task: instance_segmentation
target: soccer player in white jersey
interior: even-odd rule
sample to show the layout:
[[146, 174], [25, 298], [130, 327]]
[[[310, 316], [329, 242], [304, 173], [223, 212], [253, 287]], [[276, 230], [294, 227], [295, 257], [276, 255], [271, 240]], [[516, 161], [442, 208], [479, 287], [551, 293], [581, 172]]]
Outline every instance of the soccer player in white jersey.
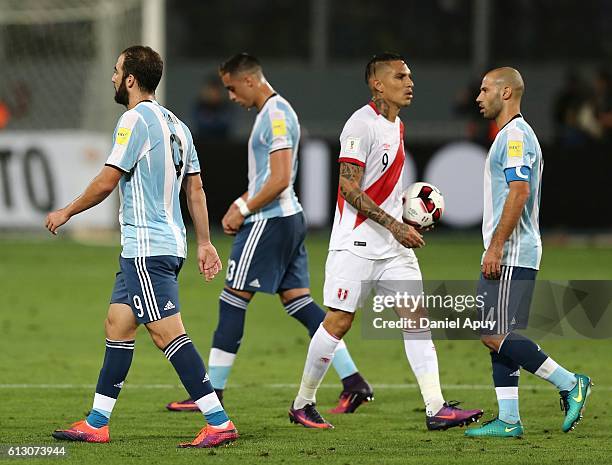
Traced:
[[114, 133], [112, 150], [105, 166], [84, 192], [66, 207], [47, 215], [46, 226], [53, 234], [73, 216], [100, 203], [119, 185], [121, 238], [120, 270], [117, 275], [105, 324], [106, 350], [91, 410], [86, 419], [75, 423], [67, 429], [54, 431], [53, 437], [62, 440], [93, 442], [109, 442], [109, 419], [129, 370], [133, 355], [136, 332], [140, 324], [144, 324], [154, 342], [173, 365], [183, 384], [206, 418], [207, 424], [191, 443], [183, 443], [180, 447], [213, 447], [235, 440], [239, 436], [219, 401], [209, 380], [203, 361], [187, 335], [181, 319], [177, 279], [186, 255], [186, 234], [179, 203], [180, 188], [184, 190], [196, 233], [198, 266], [207, 281], [212, 280], [222, 267], [215, 248], [210, 241], [206, 200], [202, 185], [199, 162], [190, 131], [173, 113], [155, 101], [155, 90], [162, 76], [163, 62], [159, 54], [150, 48], [136, 45], [125, 49], [118, 58], [112, 78], [116, 102], [128, 108], [120, 118]]
[[[214, 335], [209, 360], [209, 372], [212, 384], [221, 400], [233, 364], [242, 341], [247, 307], [256, 292], [278, 294], [287, 314], [302, 323], [312, 337], [326, 314], [311, 298], [307, 254], [304, 243], [306, 232], [305, 219], [293, 185], [297, 175], [300, 128], [297, 116], [288, 101], [276, 93], [265, 77], [259, 61], [251, 55], [242, 53], [233, 56], [220, 66], [219, 74], [231, 100], [248, 109], [254, 108], [258, 111], [248, 142], [248, 190], [231, 205], [222, 221], [224, 232], [235, 236], [227, 270], [226, 285], [219, 298], [219, 322]], [[333, 364], [344, 385], [338, 403], [332, 413], [352, 413], [365, 401], [373, 399], [373, 390], [358, 371], [344, 343], [337, 347]], [[179, 411], [192, 410], [195, 406], [191, 399], [167, 404], [169, 410]]]
[[468, 437], [517, 437], [523, 435], [523, 427], [519, 417], [518, 394], [520, 367], [555, 385], [559, 391], [565, 418], [561, 427], [564, 432], [570, 431], [581, 418], [587, 397], [592, 389], [589, 376], [569, 372], [544, 353], [538, 345], [514, 330], [526, 328], [536, 275], [539, 268], [542, 251], [538, 220], [543, 166], [542, 152], [534, 131], [521, 114], [521, 101], [524, 91], [524, 82], [519, 72], [512, 68], [504, 67], [489, 71], [483, 78], [479, 94], [476, 100], [485, 119], [494, 119], [500, 129], [490, 149], [485, 163], [484, 184], [484, 209], [482, 230], [485, 250], [482, 258], [479, 294], [486, 295], [480, 318], [496, 323], [493, 329], [482, 333], [481, 340], [491, 352], [492, 369], [499, 410], [498, 416], [480, 427], [466, 430]]
[[[417, 259], [412, 249], [424, 246], [423, 237], [416, 229], [402, 221], [402, 175], [405, 156], [403, 139], [404, 127], [398, 115], [401, 109], [412, 102], [414, 85], [410, 69], [400, 55], [386, 53], [372, 57], [366, 67], [365, 80], [372, 94], [371, 102], [357, 110], [348, 120], [341, 134], [340, 172], [338, 200], [328, 253], [324, 290], [324, 303], [330, 309], [311, 341], [299, 391], [289, 411], [290, 420], [308, 427], [329, 428], [333, 426], [322, 418], [315, 408], [316, 392], [333, 358], [335, 349], [350, 328], [364, 291], [364, 282], [373, 285], [379, 293], [394, 295], [406, 282], [416, 283], [421, 288], [421, 274]], [[406, 355], [419, 384], [426, 408], [426, 424], [429, 429], [445, 429], [475, 421], [482, 415], [482, 410], [463, 410], [456, 407], [456, 403], [446, 403], [441, 392], [436, 351], [428, 328], [403, 332]]]

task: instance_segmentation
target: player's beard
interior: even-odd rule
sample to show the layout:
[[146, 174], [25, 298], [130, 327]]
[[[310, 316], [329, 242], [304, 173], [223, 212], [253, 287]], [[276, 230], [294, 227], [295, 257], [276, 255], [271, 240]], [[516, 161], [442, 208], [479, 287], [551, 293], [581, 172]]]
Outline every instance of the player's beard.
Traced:
[[123, 105], [127, 107], [129, 102], [129, 97], [126, 84], [126, 79], [124, 78], [121, 82], [120, 86], [119, 87], [115, 92], [115, 94], [114, 98], [115, 102], [121, 105]]
[[485, 111], [484, 117], [487, 119], [491, 120], [496, 119], [498, 115], [499, 115], [503, 108], [503, 104], [501, 98], [501, 97], [498, 99], [496, 99], [492, 101], [488, 108], [488, 111]]

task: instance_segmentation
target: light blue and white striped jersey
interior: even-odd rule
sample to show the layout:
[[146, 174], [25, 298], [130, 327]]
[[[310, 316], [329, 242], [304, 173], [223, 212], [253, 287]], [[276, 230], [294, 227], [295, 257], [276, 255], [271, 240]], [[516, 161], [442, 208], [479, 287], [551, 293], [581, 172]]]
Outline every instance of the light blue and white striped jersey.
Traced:
[[293, 158], [292, 163], [293, 167], [290, 184], [278, 197], [266, 205], [260, 210], [246, 218], [245, 223], [276, 217], [286, 217], [302, 211], [302, 207], [299, 202], [293, 186], [297, 175], [298, 163], [298, 150], [300, 135], [300, 128], [297, 116], [289, 103], [283, 98], [274, 93], [265, 103], [256, 118], [248, 142], [248, 177], [249, 181], [248, 192], [249, 199], [259, 192], [270, 175], [270, 154], [276, 151], [284, 149], [291, 149]]
[[200, 167], [190, 130], [174, 114], [154, 101], [144, 101], [124, 113], [120, 118], [114, 133], [112, 151], [106, 163], [125, 172], [120, 181], [119, 187], [120, 201], [119, 220], [121, 227], [122, 256], [126, 258], [166, 255], [186, 257], [186, 233], [180, 208], [179, 195], [184, 175], [200, 173]]
[[517, 115], [499, 131], [490, 149], [485, 163], [484, 182], [484, 209], [482, 230], [485, 251], [489, 246], [494, 232], [500, 220], [505, 202], [509, 192], [509, 179], [518, 179], [514, 182], [529, 182], [530, 194], [522, 213], [519, 222], [504, 246], [502, 265], [539, 269], [542, 251], [542, 247], [539, 226], [539, 210], [541, 194], [541, 181], [543, 169], [543, 161], [541, 149], [534, 131], [521, 115]]

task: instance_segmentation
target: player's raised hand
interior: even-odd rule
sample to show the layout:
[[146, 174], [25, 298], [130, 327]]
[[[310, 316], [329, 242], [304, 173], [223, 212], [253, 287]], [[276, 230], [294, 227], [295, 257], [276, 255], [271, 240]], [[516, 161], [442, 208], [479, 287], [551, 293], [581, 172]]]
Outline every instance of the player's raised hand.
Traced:
[[391, 226], [390, 230], [396, 240], [401, 243], [404, 247], [411, 248], [419, 248], [425, 246], [425, 242], [422, 236], [412, 225], [397, 221]]
[[215, 247], [210, 242], [208, 243], [198, 245], [198, 264], [200, 273], [204, 275], [206, 281], [211, 281], [222, 269], [222, 264]]
[[64, 224], [70, 219], [70, 215], [66, 213], [65, 209], [59, 209], [48, 214], [46, 219], [45, 226], [52, 234], [57, 235], [57, 229]]

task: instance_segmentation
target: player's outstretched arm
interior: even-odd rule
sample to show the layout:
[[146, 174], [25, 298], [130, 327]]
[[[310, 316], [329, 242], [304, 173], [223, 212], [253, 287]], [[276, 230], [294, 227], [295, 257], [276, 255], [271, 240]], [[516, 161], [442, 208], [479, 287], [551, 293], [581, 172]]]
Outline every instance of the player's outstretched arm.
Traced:
[[412, 226], [398, 221], [387, 213], [374, 202], [360, 187], [364, 172], [364, 168], [358, 165], [347, 162], [340, 162], [340, 176], [339, 181], [340, 191], [345, 200], [361, 213], [387, 229], [393, 234], [394, 238], [404, 246], [410, 248], [418, 248], [425, 245], [422, 235]]
[[530, 195], [529, 183], [522, 181], [515, 181], [509, 183], [509, 192], [503, 207], [502, 214], [499, 222], [492, 237], [491, 242], [484, 256], [481, 270], [484, 276], [489, 279], [498, 279], [501, 274], [501, 262], [503, 255], [503, 249], [504, 245], [518, 224], [522, 211]]
[[187, 175], [183, 183], [183, 188], [186, 194], [187, 205], [194, 225], [198, 247], [197, 254], [200, 273], [204, 275], [206, 281], [212, 280], [219, 272], [223, 268], [217, 252], [210, 239], [209, 225], [206, 198], [201, 178], [199, 173]]
[[52, 212], [47, 215], [45, 226], [51, 233], [56, 234], [57, 229], [68, 221], [71, 217], [96, 205], [104, 200], [115, 188], [124, 173], [114, 167], [104, 166], [100, 173], [93, 179], [82, 194], [65, 207]]

